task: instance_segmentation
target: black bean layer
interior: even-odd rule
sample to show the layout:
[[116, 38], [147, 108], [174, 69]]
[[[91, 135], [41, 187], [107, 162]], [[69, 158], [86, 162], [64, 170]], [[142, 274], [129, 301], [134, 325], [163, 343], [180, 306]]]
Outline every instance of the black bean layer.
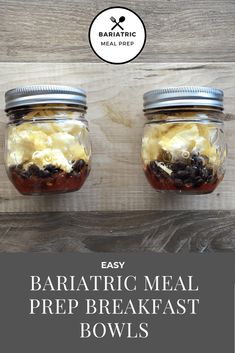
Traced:
[[[52, 164], [49, 164], [44, 167], [44, 169], [40, 169], [36, 164], [33, 164], [29, 166], [27, 170], [24, 169], [22, 164], [16, 167], [18, 174], [19, 174], [24, 178], [29, 178], [33, 176], [35, 176], [41, 178], [45, 178], [52, 177], [57, 174], [63, 172], [63, 170], [57, 167]], [[77, 174], [81, 172], [84, 167], [87, 167], [87, 165], [83, 159], [76, 161], [73, 165], [71, 174]]]
[[152, 173], [158, 178], [170, 179], [171, 183], [173, 181], [176, 187], [180, 188], [184, 186], [191, 187], [199, 187], [206, 183], [210, 183], [214, 182], [216, 177], [213, 174], [213, 170], [208, 164], [208, 158], [203, 156], [197, 155], [192, 155], [188, 160], [184, 161], [180, 160], [173, 163], [163, 163], [168, 169], [169, 173], [160, 166], [159, 161], [151, 161], [149, 167]]

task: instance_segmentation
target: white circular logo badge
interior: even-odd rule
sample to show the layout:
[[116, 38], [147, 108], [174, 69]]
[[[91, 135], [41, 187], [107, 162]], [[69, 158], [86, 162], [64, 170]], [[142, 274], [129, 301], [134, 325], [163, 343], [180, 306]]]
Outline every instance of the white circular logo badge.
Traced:
[[140, 54], [144, 47], [146, 40], [146, 30], [143, 22], [139, 16], [131, 10], [123, 7], [112, 7], [102, 11], [95, 17], [90, 26], [89, 33], [89, 41], [92, 49], [98, 57], [106, 62], [113, 64], [123, 64], [133, 60]]

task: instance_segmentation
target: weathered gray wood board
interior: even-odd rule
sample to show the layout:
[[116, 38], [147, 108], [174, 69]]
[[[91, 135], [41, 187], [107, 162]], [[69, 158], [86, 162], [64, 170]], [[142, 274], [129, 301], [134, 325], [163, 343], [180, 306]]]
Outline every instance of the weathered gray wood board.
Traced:
[[[235, 11], [234, 0], [148, 0], [117, 1], [93, 0], [74, 0], [70, 1], [58, 0], [45, 0], [41, 1], [35, 0], [0, 0], [0, 61], [11, 61], [64, 62], [99, 61], [90, 48], [88, 42], [88, 29], [93, 18], [105, 8], [118, 5], [127, 7], [137, 12], [145, 23], [148, 37], [145, 49], [135, 61], [141, 62], [168, 62], [195, 61], [199, 62], [208, 61], [234, 61], [235, 53]], [[111, 29], [107, 23], [107, 30]]]
[[227, 211], [203, 211], [199, 212], [165, 211], [152, 212], [146, 211], [120, 213], [116, 212], [79, 212], [49, 213], [0, 214], [0, 251], [17, 252], [133, 252], [143, 251], [164, 252], [213, 252], [222, 251], [230, 252], [235, 250], [235, 213]]
[[88, 117], [93, 145], [93, 165], [91, 174], [82, 190], [76, 193], [46, 197], [24, 197], [18, 194], [8, 179], [5, 172], [2, 147], [0, 153], [0, 212], [86, 211], [122, 211], [145, 210], [235, 210], [235, 190], [234, 186], [235, 164], [235, 120], [230, 116], [226, 122], [227, 138], [229, 149], [226, 178], [214, 194], [202, 196], [189, 196], [162, 194], [156, 192], [148, 185], [142, 170], [140, 160], [140, 145], [144, 119], [142, 111], [142, 95], [144, 91], [157, 87], [181, 85], [200, 85], [221, 87], [225, 92], [225, 105], [227, 113], [235, 113], [235, 64], [130, 64], [122, 67], [105, 64], [34, 64], [0, 63], [0, 96], [1, 118], [2, 125], [0, 137], [1, 146], [3, 146], [4, 124], [6, 120], [3, 110], [4, 104], [4, 91], [15, 86], [37, 83], [47, 83], [75, 85], [80, 85], [88, 91]]
[[[185, 85], [189, 84], [222, 87], [225, 91], [225, 101], [226, 111], [232, 115], [235, 111], [235, 6], [234, 0], [197, 0], [160, 0], [110, 1], [75, 0], [69, 1], [8, 0], [0, 1], [0, 147], [0, 251], [13, 252], [50, 252], [54, 251], [111, 252], [133, 251], [182, 252], [234, 251], [235, 237], [235, 190], [234, 186], [235, 164], [235, 121], [230, 114], [226, 126], [229, 155], [225, 180], [214, 194], [200, 197], [159, 194], [154, 192], [147, 183], [141, 169], [139, 156], [141, 135], [144, 121], [142, 111], [142, 94], [146, 90], [156, 87]], [[6, 120], [3, 110], [4, 105], [3, 92], [12, 87], [36, 83], [80, 85], [87, 89], [89, 105], [88, 116], [93, 144], [93, 170], [83, 189], [78, 193], [48, 197], [23, 197], [18, 194], [8, 180], [4, 169], [3, 150], [4, 127]], [[125, 6], [137, 12], [144, 21], [147, 31], [147, 43], [141, 55], [132, 64], [117, 66], [102, 64], [89, 47], [87, 35], [90, 23], [96, 14], [105, 8], [116, 5]], [[86, 61], [100, 64], [85, 64]], [[156, 64], [160, 62], [172, 64]]]

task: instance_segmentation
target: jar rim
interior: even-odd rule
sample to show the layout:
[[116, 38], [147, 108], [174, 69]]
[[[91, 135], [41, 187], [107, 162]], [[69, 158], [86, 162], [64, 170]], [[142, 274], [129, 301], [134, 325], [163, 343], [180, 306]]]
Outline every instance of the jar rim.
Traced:
[[85, 111], [87, 108], [87, 104], [86, 97], [87, 99], [86, 91], [81, 88], [77, 88], [68, 86], [52, 85], [32, 85], [30, 86], [20, 87], [9, 90], [5, 93], [5, 110], [6, 112], [13, 108], [43, 104], [70, 104], [74, 105], [79, 106]]
[[[155, 109], [148, 110], [143, 113], [147, 121], [146, 123], [153, 121], [154, 122], [168, 121], [187, 122], [185, 121], [198, 122], [204, 121], [219, 123], [224, 123], [225, 119], [225, 115], [222, 109], [216, 109], [213, 107], [211, 108], [199, 107], [192, 109], [188, 106], [184, 107], [179, 107]], [[187, 113], [195, 113], [191, 116], [187, 115], [180, 115]], [[168, 118], [164, 118], [165, 115]]]

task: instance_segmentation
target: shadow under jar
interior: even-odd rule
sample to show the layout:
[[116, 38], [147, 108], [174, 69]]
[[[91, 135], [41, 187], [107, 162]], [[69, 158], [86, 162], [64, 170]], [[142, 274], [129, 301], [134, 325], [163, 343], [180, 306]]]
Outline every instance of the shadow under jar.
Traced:
[[225, 172], [224, 165], [227, 152], [223, 129], [223, 122], [224, 118], [223, 109], [223, 91], [214, 88], [202, 87], [180, 87], [176, 88], [167, 88], [147, 92], [144, 96], [144, 110], [147, 121], [144, 128], [144, 132], [142, 140], [142, 148], [141, 152], [144, 170], [146, 176], [150, 184], [157, 190], [162, 191], [166, 190], [179, 192], [189, 194], [207, 194], [212, 192], [222, 180]]
[[87, 120], [85, 119], [86, 105], [86, 94], [82, 89], [62, 86], [44, 86], [43, 85], [18, 88], [8, 91], [5, 96], [6, 104], [6, 110], [9, 121], [7, 128], [5, 143], [5, 162], [8, 175], [13, 184], [20, 193], [24, 195], [38, 195], [50, 193], [65, 193], [79, 190], [88, 176], [90, 170], [91, 148]]

